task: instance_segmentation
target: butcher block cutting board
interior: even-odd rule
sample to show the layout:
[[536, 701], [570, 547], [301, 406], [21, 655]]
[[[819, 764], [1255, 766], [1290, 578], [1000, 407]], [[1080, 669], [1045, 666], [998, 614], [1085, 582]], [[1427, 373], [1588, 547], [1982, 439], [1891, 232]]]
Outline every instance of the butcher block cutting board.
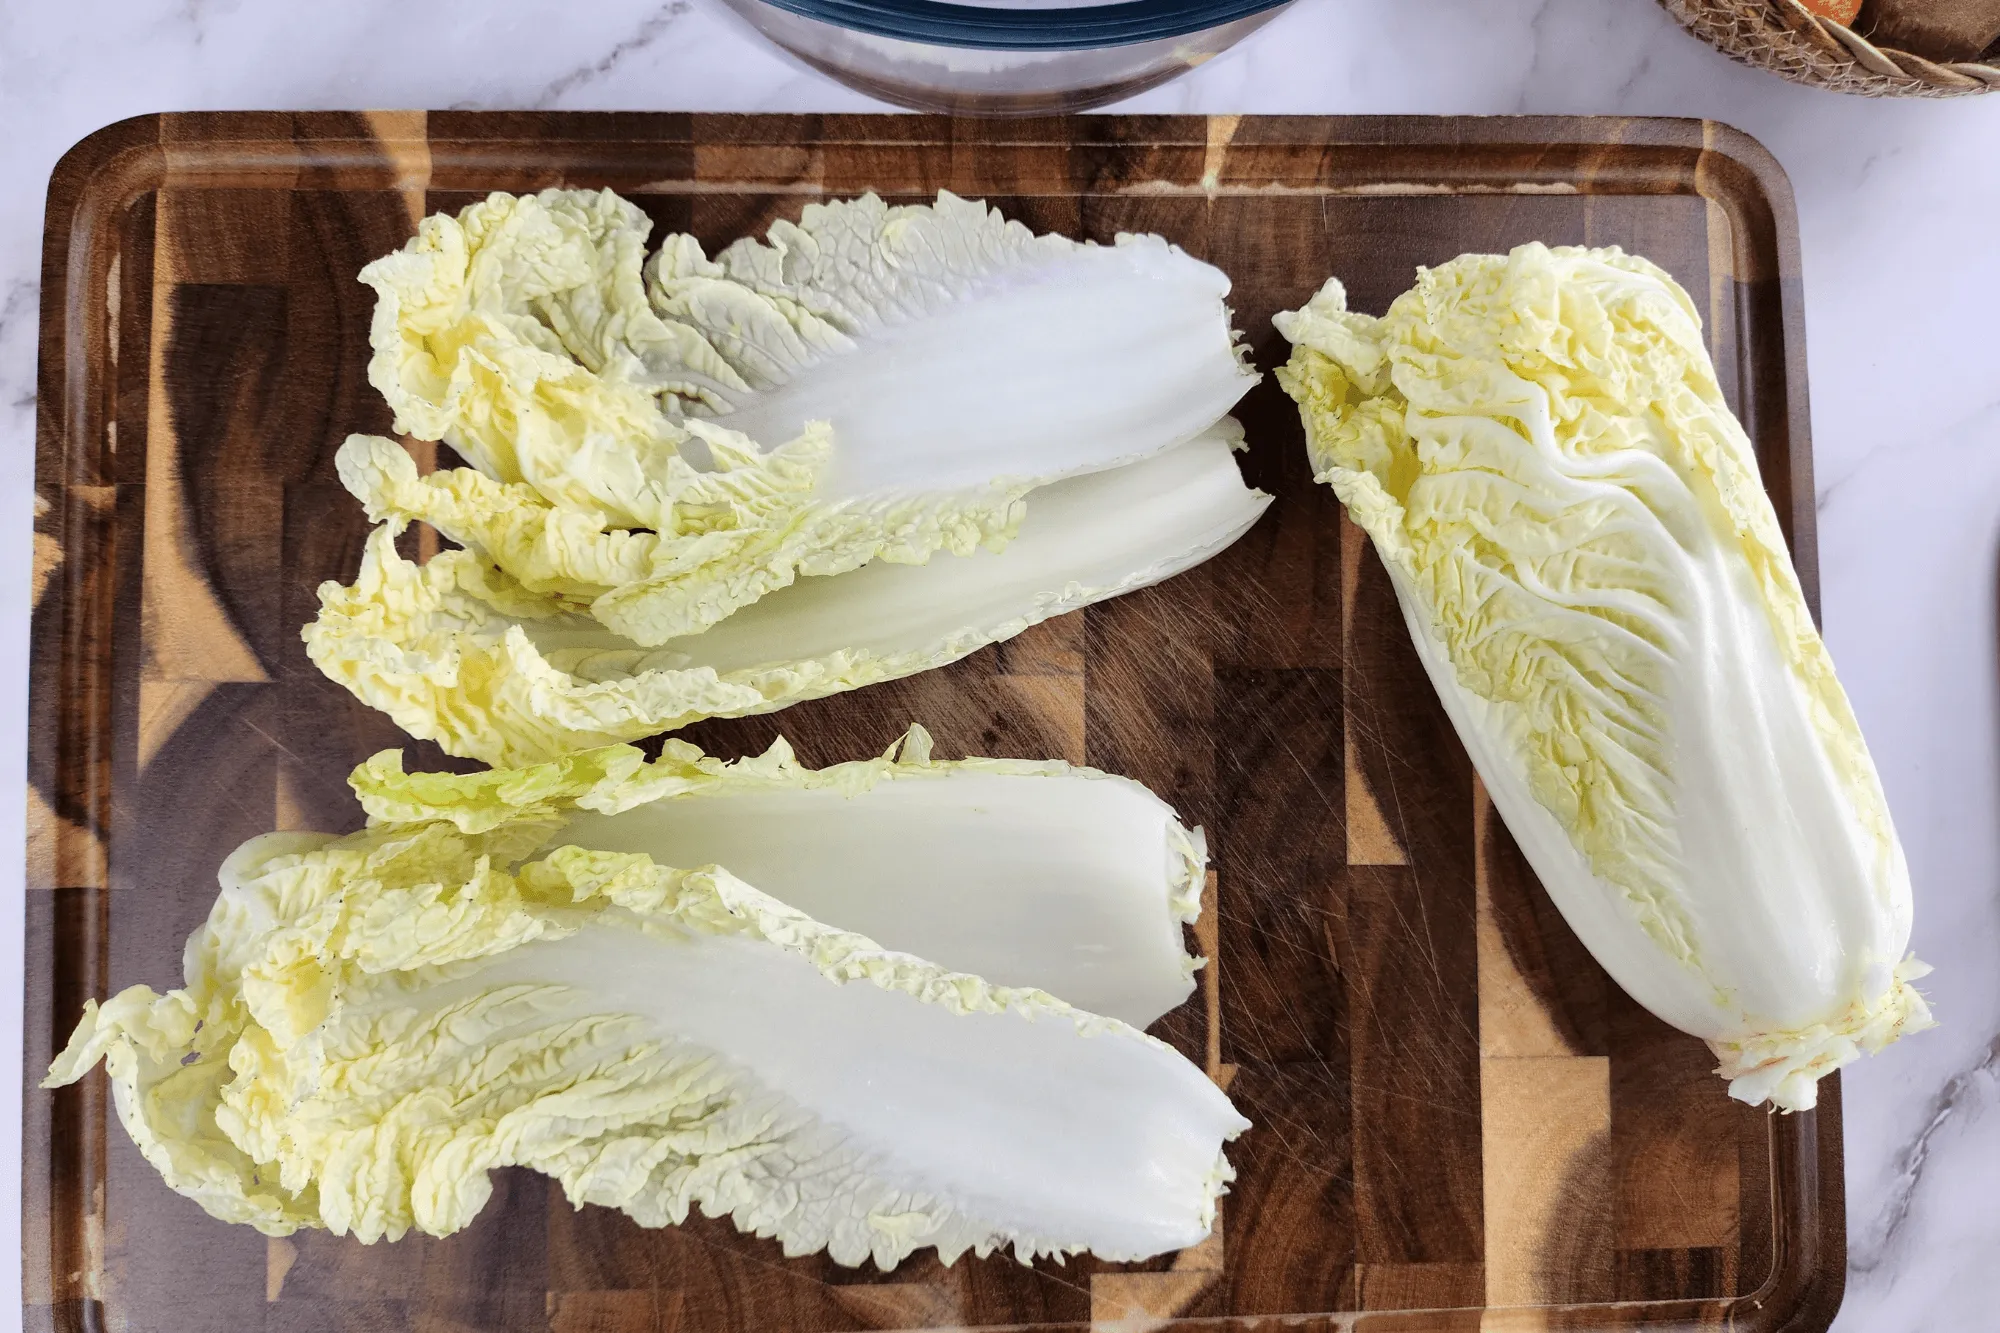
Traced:
[[730, 758], [762, 749], [781, 730], [815, 766], [878, 753], [914, 719], [931, 728], [941, 753], [1067, 758], [1140, 779], [1207, 830], [1215, 870], [1193, 946], [1211, 959], [1194, 999], [1153, 1028], [1220, 1083], [1255, 1126], [1229, 1149], [1237, 1175], [1209, 1241], [1147, 1264], [912, 1258], [891, 1273], [793, 1257], [716, 1219], [651, 1232], [604, 1208], [574, 1209], [544, 1177], [502, 1171], [485, 1213], [461, 1235], [368, 1246], [319, 1232], [272, 1239], [215, 1221], [164, 1186], [117, 1125], [102, 1073], [54, 1094], [34, 1087], [91, 996], [178, 983], [182, 942], [210, 908], [219, 861], [243, 839], [275, 828], [352, 829], [362, 820], [344, 776], [372, 752], [401, 745], [411, 767], [461, 767], [320, 678], [298, 640], [321, 580], [352, 577], [368, 526], [332, 463], [348, 431], [390, 432], [390, 412], [365, 379], [372, 297], [355, 273], [408, 238], [420, 217], [501, 190], [610, 185], [713, 250], [825, 197], [980, 197], [1034, 228], [1101, 240], [1153, 231], [1228, 271], [1236, 320], [1267, 373], [1288, 354], [1270, 319], [1339, 274], [1357, 308], [1380, 313], [1422, 265], [1526, 242], [1624, 246], [1666, 266], [1702, 307], [1724, 387], [1749, 431], [1809, 594], [1816, 574], [1795, 225], [1784, 175], [1753, 140], [1705, 122], [1613, 119], [1133, 118], [976, 122], [918, 117], [452, 113], [160, 115], [114, 124], [71, 150], [50, 185], [42, 290], [28, 893], [24, 1261], [29, 1329], [306, 1333], [537, 1329], [561, 1333], [721, 1333], [944, 1328], [1306, 1330], [1823, 1329], [1838, 1301], [1844, 1253], [1838, 1081], [1823, 1080], [1819, 1110], [1782, 1118], [1731, 1103], [1702, 1043], [1668, 1029], [1621, 994], [1567, 930], [1494, 813], [1415, 658], [1383, 568], [1306, 465], [1296, 413], [1268, 376], [1241, 404], [1248, 478], [1278, 497], [1261, 524], [1224, 555], [1163, 585], [1060, 618], [946, 669], [756, 718], [698, 725], [686, 737]]

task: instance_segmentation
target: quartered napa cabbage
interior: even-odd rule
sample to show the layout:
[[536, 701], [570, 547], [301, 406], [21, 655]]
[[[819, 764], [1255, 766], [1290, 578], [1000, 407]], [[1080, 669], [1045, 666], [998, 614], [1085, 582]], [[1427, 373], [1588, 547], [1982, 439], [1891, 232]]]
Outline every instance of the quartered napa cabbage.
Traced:
[[[1271, 497], [1245, 486], [1233, 457], [1241, 435], [1226, 417], [1200, 438], [1142, 461], [1057, 482], [1034, 492], [1014, 540], [1004, 549], [911, 564], [879, 561], [837, 577], [801, 579], [706, 629], [645, 650], [557, 596], [531, 591], [471, 550], [448, 550], [417, 566], [394, 549], [400, 519], [376, 529], [353, 585], [324, 584], [318, 620], [303, 631], [310, 655], [325, 673], [418, 738], [436, 740], [446, 751], [504, 765], [535, 763], [574, 750], [648, 736], [705, 718], [753, 714], [941, 666], [1056, 615], [1169, 578], [1229, 546], [1258, 519]], [[344, 470], [372, 469], [390, 487], [421, 484], [401, 449], [351, 443], [341, 453]]]
[[[692, 826], [645, 815], [662, 804], [802, 816], [824, 856], [864, 840], [832, 829], [812, 803], [849, 787], [863, 822], [922, 843], [921, 818], [969, 821], [943, 794], [963, 782], [1000, 808], [1035, 809], [1087, 782], [1134, 806], [1110, 843], [1135, 859], [1095, 893], [1108, 919], [1145, 911], [1119, 896], [1148, 885], [1156, 924], [1172, 918], [1164, 883], [1189, 872], [1190, 848], [1166, 835], [1172, 820], [1105, 779], [972, 764], [918, 776], [919, 756], [803, 776], [781, 754], [727, 768], [675, 750], [653, 765], [621, 749], [524, 774], [406, 776], [379, 759], [356, 782], [376, 809], [433, 810], [453, 818], [382, 819], [346, 838], [278, 833], [247, 842], [222, 868], [222, 895], [186, 950], [186, 986], [161, 995], [138, 985], [87, 1011], [47, 1082], [71, 1083], [103, 1059], [127, 1131], [168, 1183], [218, 1217], [278, 1235], [320, 1226], [367, 1241], [463, 1228], [488, 1200], [491, 1168], [524, 1164], [559, 1179], [571, 1201], [618, 1207], [645, 1226], [682, 1222], [693, 1205], [799, 1253], [889, 1268], [921, 1246], [946, 1260], [1010, 1245], [1018, 1258], [1083, 1252], [1130, 1260], [1193, 1244], [1206, 1234], [1230, 1173], [1221, 1146], [1248, 1126], [1203, 1073], [1156, 1039], [1030, 986], [1010, 987], [903, 952], [800, 911], [718, 865], [676, 869], [636, 846], [671, 852]], [[832, 862], [816, 892], [857, 918], [932, 889], [951, 898], [969, 921], [912, 920], [909, 934], [970, 943], [978, 917], [1015, 933], [1022, 904], [955, 886], [1004, 835], [997, 825], [953, 860], [867, 863], [893, 878], [872, 889]], [[1085, 859], [1060, 873], [1081, 886], [1098, 865], [1071, 829], [1050, 838]], [[748, 850], [727, 827], [712, 845]], [[794, 891], [812, 878], [804, 864], [790, 869]], [[563, 830], [577, 805], [599, 807]]]
[[1566, 919], [1611, 975], [1654, 1014], [1708, 1041], [1736, 1098], [1793, 1110], [1814, 1106], [1818, 1077], [1932, 1021], [1911, 980], [1929, 970], [1905, 953], [1912, 923], [1909, 876], [1871, 759], [1806, 604], [1747, 437], [1724, 403], [1690, 298], [1658, 267], [1616, 251], [1531, 246], [1504, 256], [1469, 255], [1429, 271], [1379, 319], [1347, 311], [1337, 280], [1277, 326], [1296, 347], [1279, 380], [1300, 405], [1316, 475], [1334, 487], [1387, 566], [1421, 658], [1500, 813]]
[[428, 217], [409, 246], [362, 271], [378, 293], [370, 377], [395, 410], [397, 430], [450, 444], [474, 466], [421, 481], [353, 459], [342, 474], [377, 519], [421, 519], [487, 557], [527, 590], [559, 596], [639, 646], [656, 646], [697, 631], [803, 575], [835, 575], [875, 560], [910, 562], [1004, 546], [1020, 522], [1022, 500], [1035, 486], [1153, 456], [1208, 430], [1256, 380], [1234, 344], [1223, 273], [1152, 236], [1128, 236], [1107, 247], [1032, 232], [982, 205], [941, 193], [935, 205], [890, 207], [875, 197], [805, 207], [801, 218], [707, 258], [692, 237], [673, 235], [645, 262], [649, 219], [615, 194], [550, 190], [529, 198], [497, 194], [452, 216]]
[[355, 770], [350, 782], [372, 819], [400, 824], [443, 819], [474, 835], [526, 820], [563, 820], [552, 841], [607, 852], [642, 852], [664, 865], [719, 865], [823, 923], [997, 984], [1046, 990], [1077, 1006], [1143, 1028], [1189, 997], [1198, 960], [1184, 952], [1182, 927], [1198, 916], [1206, 862], [1203, 834], [1182, 826], [1168, 805], [1139, 782], [1058, 761], [994, 759], [933, 760], [929, 734], [916, 725], [881, 757], [816, 770], [803, 767], [782, 738], [760, 757], [725, 763], [672, 739], [651, 762], [632, 746], [605, 747], [534, 767], [469, 774], [404, 774], [399, 751], [386, 751]]

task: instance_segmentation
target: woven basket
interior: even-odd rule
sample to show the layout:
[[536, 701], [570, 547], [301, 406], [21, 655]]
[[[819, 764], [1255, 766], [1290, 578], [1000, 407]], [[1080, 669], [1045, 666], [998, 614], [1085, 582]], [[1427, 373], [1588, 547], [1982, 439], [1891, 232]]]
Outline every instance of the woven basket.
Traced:
[[1796, 0], [1659, 0], [1683, 27], [1739, 62], [1770, 71], [1794, 82], [1865, 96], [1954, 97], [1985, 92], [2000, 86], [2000, 64], [1981, 62], [1936, 63], [1909, 53], [1879, 47], [1845, 26], [1813, 15]]

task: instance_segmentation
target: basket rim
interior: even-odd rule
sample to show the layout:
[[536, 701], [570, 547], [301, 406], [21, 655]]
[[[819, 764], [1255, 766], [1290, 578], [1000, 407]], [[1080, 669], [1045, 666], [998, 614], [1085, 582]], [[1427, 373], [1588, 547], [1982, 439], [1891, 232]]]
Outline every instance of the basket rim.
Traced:
[[[1852, 27], [1813, 12], [1800, 0], [1764, 0], [1764, 7], [1772, 12], [1771, 28], [1819, 48], [1831, 59], [1846, 61], [1857, 77], [1914, 83], [1930, 90], [1970, 95], [2000, 89], [2000, 43], [1970, 61], [1938, 62], [1894, 47], [1878, 45]], [[1713, 0], [1662, 0], [1678, 17], [1727, 12], [1741, 15], [1742, 9]], [[1833, 86], [1816, 77], [1801, 80], [1823, 86]]]

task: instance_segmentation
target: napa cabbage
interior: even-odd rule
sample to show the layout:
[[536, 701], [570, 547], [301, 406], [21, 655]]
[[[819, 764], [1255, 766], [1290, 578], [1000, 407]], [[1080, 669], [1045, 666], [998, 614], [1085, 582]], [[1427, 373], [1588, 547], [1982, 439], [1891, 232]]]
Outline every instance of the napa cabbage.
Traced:
[[696, 632], [804, 575], [834, 576], [875, 560], [922, 563], [937, 553], [1001, 549], [1018, 529], [1025, 495], [1049, 482], [1146, 458], [1207, 431], [1257, 379], [1237, 349], [1225, 304], [1227, 276], [1153, 236], [1125, 236], [1107, 247], [1034, 232], [986, 207], [942, 192], [933, 205], [888, 205], [875, 196], [807, 206], [802, 215], [708, 257], [692, 236], [672, 235], [646, 260], [650, 219], [614, 193], [552, 189], [530, 197], [495, 194], [452, 215], [429, 216], [406, 249], [371, 263], [361, 275], [378, 293], [369, 377], [394, 409], [396, 430], [449, 444], [470, 464], [418, 485], [352, 457], [342, 474], [376, 518], [420, 519], [486, 556], [526, 589], [561, 596], [631, 642], [648, 648]]
[[1818, 1077], [1931, 1022], [1912, 980], [1928, 969], [1906, 954], [1913, 908], [1907, 869], [1872, 762], [1803, 595], [1748, 438], [1726, 405], [1689, 296], [1655, 264], [1619, 252], [1525, 245], [1506, 255], [1468, 255], [1429, 271], [1379, 319], [1348, 310], [1338, 281], [1276, 323], [1295, 348], [1278, 379], [1299, 405], [1315, 475], [1333, 487], [1386, 566], [1422, 660], [1501, 815], [1569, 923], [1614, 978], [1657, 1016], [1708, 1041], [1736, 1098], [1793, 1110], [1813, 1106]]
[[[573, 1203], [617, 1207], [648, 1227], [682, 1222], [694, 1206], [799, 1253], [889, 1268], [922, 1246], [949, 1262], [965, 1251], [1142, 1258], [1201, 1240], [1231, 1173], [1222, 1146], [1247, 1126], [1212, 1082], [1173, 1050], [1117, 1018], [1080, 1009], [1033, 984], [1038, 975], [1093, 985], [1073, 954], [1096, 952], [1116, 967], [1186, 981], [1176, 937], [1200, 876], [1199, 841], [1136, 784], [1058, 765], [931, 761], [920, 729], [878, 761], [805, 771], [785, 748], [730, 766], [673, 743], [654, 761], [619, 746], [520, 772], [412, 775], [383, 755], [355, 774], [371, 823], [348, 837], [283, 832], [251, 840], [226, 861], [210, 919], [187, 943], [184, 986], [161, 994], [137, 985], [87, 1010], [47, 1081], [58, 1087], [105, 1063], [123, 1124], [166, 1182], [216, 1216], [279, 1236], [319, 1226], [366, 1241], [460, 1230], [485, 1206], [493, 1168], [521, 1164], [554, 1176]], [[675, 866], [723, 848], [823, 911], [885, 925], [881, 941], [810, 914], [716, 863]], [[986, 960], [1022, 978], [1006, 985], [895, 947], [896, 938]], [[1101, 828], [1061, 815], [1082, 800]]]

